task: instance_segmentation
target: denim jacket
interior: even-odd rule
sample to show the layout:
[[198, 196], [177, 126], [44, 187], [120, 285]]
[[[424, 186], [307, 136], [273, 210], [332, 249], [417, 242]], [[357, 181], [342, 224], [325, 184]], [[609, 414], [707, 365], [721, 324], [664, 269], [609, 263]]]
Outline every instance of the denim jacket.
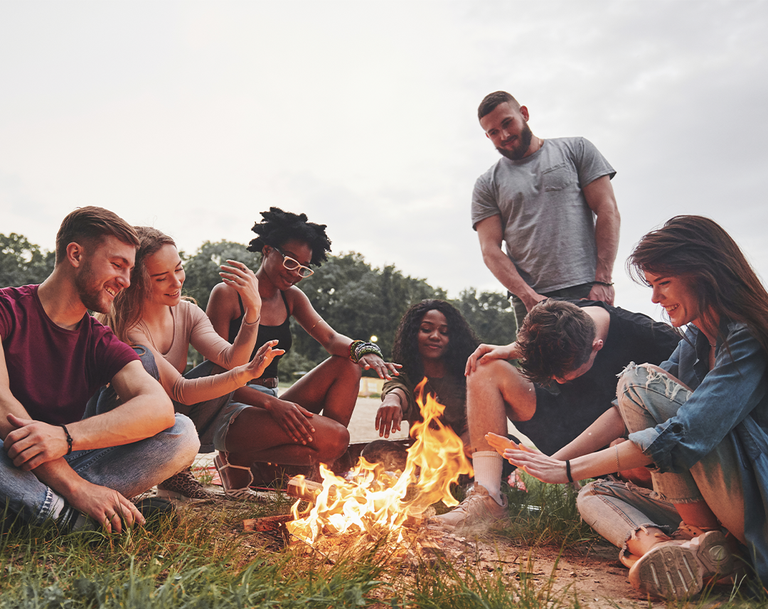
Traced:
[[[660, 366], [694, 390], [684, 405], [679, 408], [676, 416], [655, 427], [630, 434], [630, 439], [652, 458], [661, 471], [679, 472], [688, 469], [726, 437], [731, 436], [738, 456], [745, 506], [745, 536], [754, 569], [764, 583], [768, 583], [768, 379], [766, 375], [768, 357], [757, 341], [742, 323], [727, 322], [722, 325], [720, 335], [727, 335], [727, 347], [718, 339], [714, 368], [707, 372], [708, 341], [705, 335], [692, 325], [672, 356]], [[735, 471], [725, 475], [737, 475]]]
[[667, 361], [659, 365], [694, 391], [687, 402], [679, 408], [676, 416], [652, 428], [630, 434], [630, 439], [651, 457], [661, 472], [680, 472], [688, 470], [722, 441], [750, 413], [761, 428], [768, 433], [768, 357], [750, 331], [742, 323], [726, 322], [721, 330], [727, 337], [727, 347], [718, 339], [715, 364], [712, 370], [707, 371], [710, 345], [705, 335], [693, 326], [689, 326], [686, 335]]

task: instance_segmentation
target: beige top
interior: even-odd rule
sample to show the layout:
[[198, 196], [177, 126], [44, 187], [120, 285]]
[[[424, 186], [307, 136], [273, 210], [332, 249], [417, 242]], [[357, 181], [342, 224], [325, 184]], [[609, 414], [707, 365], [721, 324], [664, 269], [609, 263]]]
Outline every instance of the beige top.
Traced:
[[[162, 384], [173, 400], [188, 405], [220, 397], [239, 388], [244, 384], [229, 369], [247, 362], [256, 339], [258, 324], [242, 325], [240, 332], [254, 333], [252, 339], [238, 349], [216, 333], [209, 319], [202, 310], [192, 302], [183, 300], [177, 305], [170, 308], [174, 326], [172, 344], [165, 354], [158, 349], [147, 326], [141, 321], [128, 332], [128, 337], [131, 343], [150, 347], [154, 352], [162, 356], [175, 370], [176, 374], [158, 362]], [[182, 375], [186, 367], [188, 348], [190, 344], [207, 359], [226, 369], [223, 373], [195, 379], [185, 379]], [[246, 355], [244, 361], [239, 351], [244, 351]]]

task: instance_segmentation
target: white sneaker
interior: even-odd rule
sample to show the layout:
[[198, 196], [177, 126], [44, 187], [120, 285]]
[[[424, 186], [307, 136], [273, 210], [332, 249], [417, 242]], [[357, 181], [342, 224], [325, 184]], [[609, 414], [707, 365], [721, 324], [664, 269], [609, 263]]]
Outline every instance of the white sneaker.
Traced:
[[444, 529], [449, 530], [467, 527], [486, 527], [496, 521], [508, 517], [508, 503], [506, 497], [502, 495], [503, 503], [500, 505], [492, 498], [484, 487], [476, 483], [459, 505], [451, 511], [441, 515], [433, 517], [430, 522]]
[[722, 577], [730, 574], [734, 568], [733, 560], [722, 531], [709, 531], [688, 541], [668, 541], [657, 545], [644, 555], [629, 569], [629, 580], [632, 586], [639, 591], [656, 597], [682, 599], [699, 593], [705, 584], [705, 580], [717, 574]]

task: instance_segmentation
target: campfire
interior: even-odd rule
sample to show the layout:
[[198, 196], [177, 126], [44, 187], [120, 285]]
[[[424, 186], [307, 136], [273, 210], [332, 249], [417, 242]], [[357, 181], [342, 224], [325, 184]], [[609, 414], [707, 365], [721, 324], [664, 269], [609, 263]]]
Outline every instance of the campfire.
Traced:
[[307, 489], [313, 485], [298, 477], [292, 482], [302, 489], [305, 497], [315, 495], [312, 506], [308, 513], [299, 513], [300, 499], [292, 508], [292, 521], [285, 523], [290, 534], [310, 544], [321, 535], [340, 535], [346, 533], [359, 533], [374, 536], [393, 533], [397, 542], [402, 539], [403, 526], [410, 520], [420, 520], [431, 505], [441, 500], [448, 506], [454, 506], [458, 503], [450, 493], [450, 484], [456, 482], [461, 474], [472, 474], [472, 467], [465, 454], [462, 440], [438, 419], [445, 408], [424, 390], [425, 380], [415, 389], [423, 421], [412, 424], [410, 434], [415, 440], [407, 452], [405, 471], [390, 472], [381, 463], [369, 463], [363, 456], [347, 476], [339, 477], [321, 464], [322, 487], [317, 486], [315, 493]]

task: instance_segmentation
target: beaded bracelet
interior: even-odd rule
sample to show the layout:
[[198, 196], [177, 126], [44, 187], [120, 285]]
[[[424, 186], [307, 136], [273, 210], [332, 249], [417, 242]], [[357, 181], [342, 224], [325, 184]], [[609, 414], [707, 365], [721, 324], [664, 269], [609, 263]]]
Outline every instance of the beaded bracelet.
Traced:
[[566, 460], [565, 462], [566, 466], [566, 472], [567, 478], [570, 483], [573, 483], [574, 481], [572, 477], [571, 471], [570, 460]]
[[357, 360], [355, 358], [355, 351], [358, 345], [364, 344], [364, 341], [360, 340], [353, 340], [349, 347], [349, 359], [355, 363], [357, 363]]
[[73, 440], [67, 428], [64, 424], [59, 424], [60, 426], [64, 431], [66, 435], [66, 438], [68, 446], [68, 450], [66, 454], [68, 455], [72, 453], [73, 447]]
[[350, 359], [352, 362], [357, 364], [364, 355], [369, 354], [373, 354], [377, 355], [383, 359], [383, 355], [380, 348], [376, 344], [359, 340], [354, 340], [350, 346]]
[[613, 282], [609, 282], [599, 281], [596, 280], [591, 282], [592, 285], [599, 285], [609, 287], [613, 286], [614, 284]]

